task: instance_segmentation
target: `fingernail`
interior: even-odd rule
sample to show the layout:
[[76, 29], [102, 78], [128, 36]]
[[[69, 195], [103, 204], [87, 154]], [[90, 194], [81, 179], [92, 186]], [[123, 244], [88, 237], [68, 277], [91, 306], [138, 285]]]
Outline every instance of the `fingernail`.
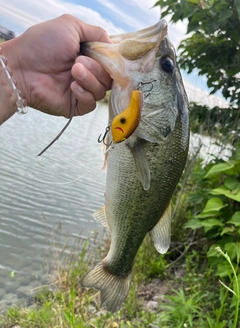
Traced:
[[81, 64], [89, 70], [90, 68], [91, 70], [93, 60], [91, 58], [84, 56], [79, 56], [77, 60], [78, 63]]

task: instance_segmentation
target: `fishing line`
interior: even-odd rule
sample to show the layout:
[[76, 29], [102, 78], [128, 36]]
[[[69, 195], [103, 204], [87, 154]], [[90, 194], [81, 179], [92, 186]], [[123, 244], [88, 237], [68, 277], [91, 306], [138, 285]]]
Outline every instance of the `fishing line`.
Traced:
[[39, 182], [47, 184], [58, 185], [65, 185], [73, 183], [77, 181], [88, 174], [88, 173], [92, 172], [94, 169], [98, 169], [96, 168], [92, 168], [86, 172], [82, 175], [78, 177], [75, 179], [71, 180], [67, 182], [54, 182], [46, 181], [39, 179], [32, 175], [28, 173], [29, 176]]
[[[54, 139], [36, 156], [40, 156], [44, 153], [57, 141], [67, 128], [71, 122], [75, 114], [76, 107], [78, 106], [78, 101], [76, 98], [75, 105], [71, 108], [70, 113], [70, 117], [67, 123], [66, 124]], [[71, 94], [70, 92], [70, 100], [71, 98], [72, 92]]]

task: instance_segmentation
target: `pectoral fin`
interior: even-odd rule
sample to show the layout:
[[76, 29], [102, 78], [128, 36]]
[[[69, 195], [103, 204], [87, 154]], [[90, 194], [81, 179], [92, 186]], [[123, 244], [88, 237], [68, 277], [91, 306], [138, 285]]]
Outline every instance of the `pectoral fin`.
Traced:
[[162, 254], [166, 253], [170, 245], [171, 231], [171, 201], [170, 203], [165, 211], [163, 215], [158, 222], [154, 227], [149, 233], [150, 236], [154, 243], [154, 245], [157, 251]]
[[109, 229], [109, 227], [106, 217], [105, 206], [102, 207], [96, 211], [94, 212], [93, 216], [95, 220], [99, 222], [105, 227]]
[[144, 190], [148, 190], [150, 189], [150, 185], [151, 177], [149, 165], [144, 149], [140, 138], [138, 141], [132, 148], [130, 145], [130, 149], [133, 155], [138, 176], [143, 186]]

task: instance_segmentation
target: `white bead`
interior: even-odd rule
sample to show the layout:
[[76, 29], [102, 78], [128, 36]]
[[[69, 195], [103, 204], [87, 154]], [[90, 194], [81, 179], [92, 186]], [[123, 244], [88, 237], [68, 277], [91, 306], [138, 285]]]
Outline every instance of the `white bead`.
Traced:
[[[0, 55], [0, 59], [0, 63], [8, 78], [13, 90], [13, 92], [17, 98], [16, 104], [17, 106], [17, 113], [22, 114], [26, 114], [28, 110], [27, 103], [25, 99], [21, 98], [21, 95], [20, 97], [21, 92], [16, 88], [16, 82], [11, 76], [12, 73], [10, 69], [6, 66], [7, 62], [7, 60], [4, 56]], [[0, 53], [1, 55], [2, 50], [0, 46]]]

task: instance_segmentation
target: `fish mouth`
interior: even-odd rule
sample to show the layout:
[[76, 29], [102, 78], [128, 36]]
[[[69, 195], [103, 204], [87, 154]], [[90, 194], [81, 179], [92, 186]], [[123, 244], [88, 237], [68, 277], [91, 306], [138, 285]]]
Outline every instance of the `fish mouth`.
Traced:
[[167, 23], [165, 19], [162, 19], [157, 23], [147, 28], [134, 32], [125, 33], [117, 35], [111, 35], [110, 38], [114, 44], [120, 43], [121, 42], [126, 39], [133, 39], [131, 38], [147, 41], [154, 41], [154, 37], [156, 37], [163, 31], [167, 28]]
[[[157, 51], [161, 41], [167, 36], [167, 23], [164, 19], [152, 26], [135, 32], [109, 36], [113, 42], [112, 44], [99, 42], [89, 42], [81, 43], [80, 48], [81, 54], [85, 55], [95, 60], [103, 66], [113, 79], [123, 87], [126, 87], [129, 82], [128, 74], [126, 71], [126, 61], [134, 62], [141, 59], [147, 55], [149, 55], [149, 59], [148, 62], [151, 62]], [[152, 53], [152, 57], [148, 54]]]

